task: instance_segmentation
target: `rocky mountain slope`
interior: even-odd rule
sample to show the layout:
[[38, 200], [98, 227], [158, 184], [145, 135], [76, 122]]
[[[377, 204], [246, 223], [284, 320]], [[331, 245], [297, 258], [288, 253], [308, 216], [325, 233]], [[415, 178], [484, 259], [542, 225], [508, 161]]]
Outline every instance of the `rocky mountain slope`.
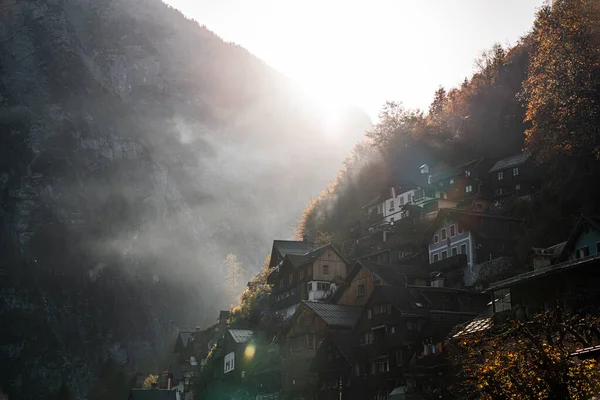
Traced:
[[107, 361], [132, 370], [153, 369], [176, 327], [211, 323], [219, 308], [228, 306], [232, 299], [222, 296], [223, 259], [233, 252], [251, 273], [260, 266], [271, 238], [290, 236], [304, 206], [334, 174], [342, 155], [323, 140], [320, 116], [282, 76], [238, 46], [226, 42], [157, 0], [4, 0], [0, 5], [0, 255], [0, 384], [11, 399], [52, 399], [63, 383], [79, 400], [89, 396], [100, 368]]

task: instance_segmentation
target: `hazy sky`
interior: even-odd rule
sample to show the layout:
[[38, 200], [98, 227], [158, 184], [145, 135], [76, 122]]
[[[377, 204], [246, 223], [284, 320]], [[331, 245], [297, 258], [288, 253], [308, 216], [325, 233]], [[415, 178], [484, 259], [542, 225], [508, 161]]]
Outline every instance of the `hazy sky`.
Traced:
[[275, 68], [291, 78], [314, 99], [333, 114], [339, 105], [352, 104], [363, 107], [373, 118], [386, 100], [403, 101], [407, 107], [427, 108], [437, 87], [441, 85], [448, 88], [457, 84], [472, 73], [475, 58], [484, 50], [490, 48], [496, 41], [502, 44], [513, 43], [530, 29], [537, 9], [545, 0], [257, 0], [164, 0], [227, 40], [240, 44]]

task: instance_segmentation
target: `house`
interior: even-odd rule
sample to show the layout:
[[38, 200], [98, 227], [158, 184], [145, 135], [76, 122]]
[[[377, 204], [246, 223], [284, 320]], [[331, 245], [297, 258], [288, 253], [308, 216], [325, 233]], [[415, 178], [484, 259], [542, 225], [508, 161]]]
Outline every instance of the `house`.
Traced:
[[205, 391], [208, 397], [213, 397], [217, 398], [224, 397], [232, 397], [244, 391], [246, 373], [252, 360], [254, 353], [254, 348], [251, 342], [255, 333], [251, 330], [245, 329], [227, 329], [226, 333], [223, 339], [222, 345], [212, 364], [212, 379], [208, 384]]
[[337, 249], [332, 244], [327, 244], [302, 255], [288, 253], [268, 277], [268, 281], [273, 287], [270, 297], [271, 308], [286, 319], [292, 317], [302, 300], [314, 301], [321, 301], [332, 295], [336, 284], [341, 284], [346, 276], [348, 263]]
[[521, 221], [515, 218], [457, 209], [446, 209], [441, 211], [431, 225], [427, 235], [430, 272], [441, 275], [455, 273], [457, 269], [462, 276], [463, 286], [470, 286], [474, 283], [473, 268], [477, 264], [503, 256], [510, 256], [514, 253], [515, 236], [520, 228]]
[[289, 254], [292, 255], [304, 255], [311, 251], [315, 248], [315, 242], [309, 242], [305, 236], [303, 241], [278, 240], [274, 240], [271, 252], [269, 264], [269, 268], [273, 268], [282, 262], [285, 256]]
[[550, 258], [551, 264], [545, 265], [532, 266], [530, 271], [491, 284], [486, 292], [491, 294], [494, 305], [497, 299], [509, 297], [511, 308], [524, 308], [527, 316], [531, 316], [539, 312], [559, 305], [567, 309], [595, 312], [600, 299], [600, 218], [582, 216], [579, 220], [565, 243], [558, 244], [555, 248], [560, 250], [558, 256]]
[[191, 348], [191, 342], [193, 341], [193, 337], [194, 331], [179, 331], [176, 341], [174, 349], [174, 353], [181, 355], [185, 355]]
[[433, 388], [441, 389], [444, 383], [440, 381], [440, 372], [444, 372], [447, 365], [445, 358], [441, 356], [443, 340], [455, 325], [473, 319], [485, 306], [487, 299], [479, 293], [463, 290], [417, 286], [396, 287], [383, 285], [376, 285], [366, 305], [354, 331], [355, 341], [359, 345], [354, 356], [352, 379], [357, 392], [355, 398], [385, 398], [396, 390], [408, 393], [431, 394]]
[[324, 335], [323, 341], [319, 347], [313, 360], [311, 366], [311, 371], [315, 373], [317, 382], [316, 397], [323, 400], [337, 400], [341, 397], [345, 399], [354, 398], [355, 387], [349, 384], [352, 374], [356, 349], [351, 332], [329, 332]]
[[316, 353], [327, 334], [334, 332], [351, 332], [361, 312], [361, 307], [303, 301], [291, 320], [290, 326], [285, 335], [283, 377], [283, 388], [285, 392], [299, 394], [307, 392], [314, 393], [318, 388], [318, 374], [312, 367]]
[[336, 293], [331, 301], [337, 304], [363, 306], [370, 297], [374, 287], [380, 284], [400, 287], [408, 285], [426, 285], [428, 276], [427, 272], [420, 268], [409, 265], [390, 265], [380, 264], [364, 260], [359, 260], [354, 265], [350, 271], [343, 285]]
[[181, 397], [179, 393], [173, 390], [155, 389], [132, 389], [129, 396], [129, 400], [181, 400]]
[[507, 196], [514, 196], [525, 199], [532, 195], [539, 187], [539, 177], [534, 164], [533, 159], [530, 153], [524, 152], [497, 161], [489, 171], [494, 197], [498, 199]]
[[487, 174], [484, 173], [487, 162], [482, 158], [478, 158], [453, 167], [437, 168], [437, 171], [429, 176], [429, 184], [437, 188], [445, 194], [440, 198], [456, 201], [462, 201], [479, 196], [485, 193], [485, 189], [484, 185], [487, 179]]

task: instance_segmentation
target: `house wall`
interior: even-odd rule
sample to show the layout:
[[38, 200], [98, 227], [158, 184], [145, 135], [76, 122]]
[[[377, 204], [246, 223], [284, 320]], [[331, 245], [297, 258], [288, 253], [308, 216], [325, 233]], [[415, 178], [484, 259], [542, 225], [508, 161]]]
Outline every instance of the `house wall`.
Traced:
[[[360, 306], [366, 304], [373, 290], [374, 284], [373, 274], [363, 266], [351, 282], [349, 288], [348, 286], [339, 300], [337, 304]], [[358, 293], [358, 287], [361, 283], [365, 285], [365, 294], [359, 298]]]
[[[346, 278], [346, 264], [333, 250], [329, 250], [322, 255], [312, 264], [313, 272], [311, 280], [328, 281], [332, 281], [336, 278]], [[329, 273], [324, 275], [323, 271], [323, 265], [329, 265]]]
[[589, 250], [589, 256], [594, 257], [598, 255], [598, 243], [600, 243], [600, 233], [591, 230], [586, 233], [585, 232], [580, 235], [574, 247], [574, 251], [572, 253], [569, 258], [573, 260], [577, 259], [577, 253], [580, 248], [587, 246]]
[[[442, 252], [447, 250], [447, 257], [452, 257], [452, 248], [456, 247], [458, 255], [461, 253], [460, 248], [462, 244], [466, 244], [467, 258], [468, 264], [471, 264], [473, 259], [472, 236], [468, 230], [464, 229], [463, 233], [459, 234], [457, 221], [453, 219], [445, 218], [443, 222], [431, 237], [429, 245], [429, 262], [434, 263], [434, 256], [438, 254], [438, 260], [442, 260]], [[442, 238], [442, 229], [446, 229], [447, 236], [450, 240], [450, 245], [448, 245], [447, 240]], [[455, 236], [450, 236], [451, 227], [453, 224], [455, 228]], [[438, 235], [438, 243], [434, 242], [435, 235]]]

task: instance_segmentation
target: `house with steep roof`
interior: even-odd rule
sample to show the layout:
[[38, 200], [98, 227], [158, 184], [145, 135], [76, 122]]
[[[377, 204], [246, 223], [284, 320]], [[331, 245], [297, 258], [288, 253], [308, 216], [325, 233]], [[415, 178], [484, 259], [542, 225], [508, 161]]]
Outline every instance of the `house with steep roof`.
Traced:
[[315, 302], [303, 301], [294, 315], [290, 322], [289, 328], [285, 334], [283, 378], [283, 387], [286, 392], [299, 392], [315, 388], [318, 382], [316, 373], [311, 367], [316, 354], [326, 335], [335, 332], [351, 332], [361, 313], [361, 307]]
[[[365, 306], [354, 331], [354, 341], [358, 346], [353, 357], [354, 363], [351, 374], [354, 388], [360, 391], [355, 398], [385, 398], [394, 390], [402, 387], [408, 392], [421, 393], [436, 380], [439, 372], [443, 371], [447, 364], [442, 354], [442, 342], [456, 324], [472, 320], [485, 306], [487, 298], [479, 293], [465, 290], [417, 286], [396, 287], [377, 284]], [[440, 381], [436, 385], [443, 386]]]
[[426, 233], [429, 257], [429, 269], [430, 273], [440, 285], [444, 285], [446, 281], [453, 286], [470, 286], [474, 284], [474, 266], [496, 258], [513, 255], [516, 235], [521, 227], [522, 221], [518, 219], [501, 215], [454, 209], [442, 209]]
[[279, 265], [272, 271], [267, 280], [273, 287], [270, 297], [271, 308], [286, 319], [290, 318], [303, 300], [312, 301], [321, 301], [330, 297], [336, 289], [346, 278], [348, 263], [338, 250], [331, 243], [317, 248], [304, 254], [287, 254]]
[[550, 264], [546, 265], [532, 266], [529, 271], [491, 284], [486, 292], [490, 293], [493, 300], [509, 295], [512, 308], [524, 308], [527, 315], [531, 316], [541, 311], [559, 306], [569, 309], [583, 311], [594, 311], [600, 303], [600, 218], [581, 216], [577, 222], [567, 241], [556, 246], [553, 251], [560, 250], [557, 256], [553, 255]]
[[297, 255], [302, 256], [312, 251], [316, 246], [314, 242], [311, 242], [306, 239], [301, 241], [281, 240], [274, 240], [273, 243], [270, 255], [269, 268], [274, 268], [282, 262], [286, 255]]
[[398, 265], [380, 264], [365, 260], [359, 260], [354, 264], [341, 288], [332, 296], [332, 301], [338, 304], [363, 306], [369, 298], [375, 285], [388, 285], [401, 287], [408, 285], [421, 285], [423, 286], [427, 284], [428, 274], [426, 270], [412, 265]]
[[533, 158], [530, 153], [524, 152], [500, 160], [495, 163], [489, 171], [494, 197], [498, 199], [509, 196], [515, 196], [523, 199], [527, 199], [539, 188], [540, 184], [539, 174], [533, 161]]

